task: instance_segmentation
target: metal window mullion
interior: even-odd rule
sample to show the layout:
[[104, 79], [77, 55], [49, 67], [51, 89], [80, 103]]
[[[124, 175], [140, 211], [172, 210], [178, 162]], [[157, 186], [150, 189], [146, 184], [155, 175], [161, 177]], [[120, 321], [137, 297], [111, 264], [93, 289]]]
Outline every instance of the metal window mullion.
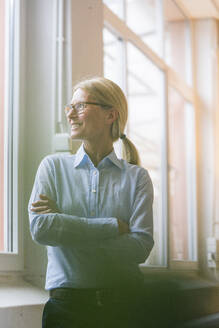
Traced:
[[54, 38], [53, 49], [53, 72], [52, 79], [53, 101], [52, 105], [53, 131], [53, 151], [58, 152], [69, 151], [69, 136], [70, 128], [65, 117], [63, 109], [64, 103], [71, 100], [70, 99], [72, 92], [72, 52], [71, 45], [72, 41], [71, 34], [71, 0], [55, 0], [53, 10], [54, 8], [53, 17], [54, 22], [53, 27]]
[[[72, 4], [70, 0], [67, 3], [65, 0], [65, 13], [66, 21], [65, 26], [66, 30], [65, 37], [66, 42], [65, 43], [65, 61], [66, 63], [64, 79], [65, 77], [65, 83], [67, 83], [65, 90], [65, 101], [71, 99], [72, 97], [72, 46], [72, 40], [71, 33], [72, 29], [71, 12], [71, 6]], [[70, 132], [70, 126], [67, 122], [67, 121], [64, 116], [65, 127], [65, 131]]]
[[186, 167], [187, 198], [187, 207], [188, 229], [188, 261], [197, 261], [197, 237], [196, 233], [197, 229], [196, 224], [196, 182], [195, 159], [195, 146], [194, 139], [195, 141], [194, 126], [194, 109], [191, 104], [187, 103], [185, 109], [185, 130], [187, 135], [186, 142], [186, 161], [187, 169]]
[[63, 67], [64, 47], [65, 38], [64, 35], [64, 2], [63, 0], [59, 0], [58, 5], [58, 28], [57, 43], [58, 47], [57, 56], [58, 77], [57, 86], [58, 87], [57, 94], [58, 95], [57, 122], [59, 131], [56, 132], [63, 132], [63, 116], [62, 112], [63, 102]]
[[[120, 52], [121, 50], [121, 63], [120, 63], [122, 68], [121, 73], [121, 82], [123, 90], [126, 96], [128, 95], [128, 70], [127, 51], [127, 41], [126, 41], [120, 37], [121, 47]], [[127, 120], [125, 131], [119, 131], [120, 133], [122, 132], [126, 132], [124, 133], [129, 134], [129, 120]], [[122, 158], [122, 142], [120, 142], [120, 152]], [[125, 7], [124, 10], [124, 14], [125, 16], [126, 9]], [[125, 6], [124, 2], [123, 5], [124, 6]]]
[[58, 17], [57, 19], [58, 13], [57, 7], [58, 5], [58, 0], [55, 0], [53, 3], [53, 39], [52, 58], [52, 64], [53, 68], [52, 73], [52, 79], [51, 83], [52, 87], [52, 116], [54, 124], [53, 127], [53, 135], [55, 135], [57, 127], [56, 107], [57, 101], [57, 45], [57, 32], [58, 26], [57, 28]]
[[161, 195], [161, 211], [162, 215], [161, 222], [161, 227], [160, 236], [162, 236], [161, 244], [160, 259], [160, 264], [163, 266], [168, 266], [170, 254], [169, 253], [169, 236], [170, 232], [169, 223], [169, 214], [168, 216], [169, 208], [169, 197], [168, 174], [168, 74], [164, 70], [163, 75], [163, 97], [162, 101], [163, 107], [161, 120], [162, 124], [161, 139], [161, 190], [162, 188]]
[[8, 66], [9, 78], [8, 89], [9, 87], [8, 96], [8, 108], [5, 109], [8, 111], [7, 118], [8, 118], [7, 123], [8, 132], [7, 133], [7, 211], [6, 209], [7, 217], [7, 252], [13, 252], [13, 126], [14, 128], [13, 119], [13, 106], [14, 84], [14, 30], [15, 26], [14, 21], [14, 2], [15, 1], [11, 0], [9, 10], [9, 59]]
[[190, 105], [189, 103], [186, 103], [184, 108], [185, 114], [185, 123], [184, 127], [185, 135], [185, 143], [186, 165], [186, 194], [187, 202], [186, 200], [187, 214], [187, 223], [188, 245], [188, 260], [192, 260], [193, 258], [193, 235], [192, 214], [193, 195], [192, 190], [193, 182], [191, 168], [191, 164], [192, 158], [188, 157], [192, 155], [192, 146], [191, 142], [192, 138], [191, 128]]

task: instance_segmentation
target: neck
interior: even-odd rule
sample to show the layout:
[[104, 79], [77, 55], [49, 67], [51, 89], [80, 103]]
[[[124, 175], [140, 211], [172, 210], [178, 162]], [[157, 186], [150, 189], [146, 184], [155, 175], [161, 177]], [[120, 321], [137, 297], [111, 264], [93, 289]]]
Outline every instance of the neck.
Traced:
[[97, 146], [96, 142], [95, 144], [93, 144], [87, 141], [84, 141], [84, 148], [86, 152], [89, 156], [95, 166], [97, 166], [100, 161], [110, 153], [111, 153], [113, 149], [113, 145], [112, 141], [108, 141], [108, 143], [101, 144], [101, 142], [99, 142]]

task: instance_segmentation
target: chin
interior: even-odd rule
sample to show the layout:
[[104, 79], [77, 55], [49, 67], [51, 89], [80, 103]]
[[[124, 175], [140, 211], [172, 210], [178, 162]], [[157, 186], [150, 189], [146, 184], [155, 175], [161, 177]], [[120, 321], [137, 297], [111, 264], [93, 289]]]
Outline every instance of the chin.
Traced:
[[73, 140], [81, 140], [82, 138], [80, 136], [72, 135], [69, 137]]
[[83, 140], [83, 137], [79, 134], [75, 133], [71, 133], [70, 138], [70, 139], [75, 140]]
[[80, 137], [80, 133], [79, 133], [76, 131], [71, 131], [70, 134], [70, 136], [72, 139]]

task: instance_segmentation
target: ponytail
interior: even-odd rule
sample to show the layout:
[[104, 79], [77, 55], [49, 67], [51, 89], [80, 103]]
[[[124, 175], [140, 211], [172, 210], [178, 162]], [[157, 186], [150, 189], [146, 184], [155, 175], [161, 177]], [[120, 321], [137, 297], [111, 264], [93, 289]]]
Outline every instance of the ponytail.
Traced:
[[132, 142], [127, 138], [125, 134], [122, 134], [120, 137], [121, 140], [122, 138], [123, 148], [123, 157], [128, 163], [136, 165], [140, 165], [140, 160], [138, 152], [136, 148]]

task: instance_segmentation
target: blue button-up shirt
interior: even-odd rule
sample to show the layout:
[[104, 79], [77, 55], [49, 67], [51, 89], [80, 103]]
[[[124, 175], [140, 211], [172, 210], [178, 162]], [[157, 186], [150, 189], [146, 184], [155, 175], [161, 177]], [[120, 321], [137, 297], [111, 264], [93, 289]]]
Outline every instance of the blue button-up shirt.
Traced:
[[[43, 159], [38, 169], [29, 203], [29, 209], [30, 229], [33, 240], [47, 246], [48, 262], [46, 280], [46, 290], [60, 287], [83, 288], [96, 288], [107, 287], [140, 281], [142, 277], [138, 264], [144, 262], [148, 256], [153, 246], [153, 217], [152, 213], [153, 189], [150, 177], [145, 169], [128, 163], [122, 159], [118, 159], [114, 151], [107, 156], [95, 167], [81, 145], [76, 155], [62, 154], [50, 155]], [[55, 201], [61, 213], [38, 214], [30, 210], [31, 204], [39, 199], [39, 194], [44, 194]], [[119, 235], [117, 218], [129, 224], [130, 233]]]

